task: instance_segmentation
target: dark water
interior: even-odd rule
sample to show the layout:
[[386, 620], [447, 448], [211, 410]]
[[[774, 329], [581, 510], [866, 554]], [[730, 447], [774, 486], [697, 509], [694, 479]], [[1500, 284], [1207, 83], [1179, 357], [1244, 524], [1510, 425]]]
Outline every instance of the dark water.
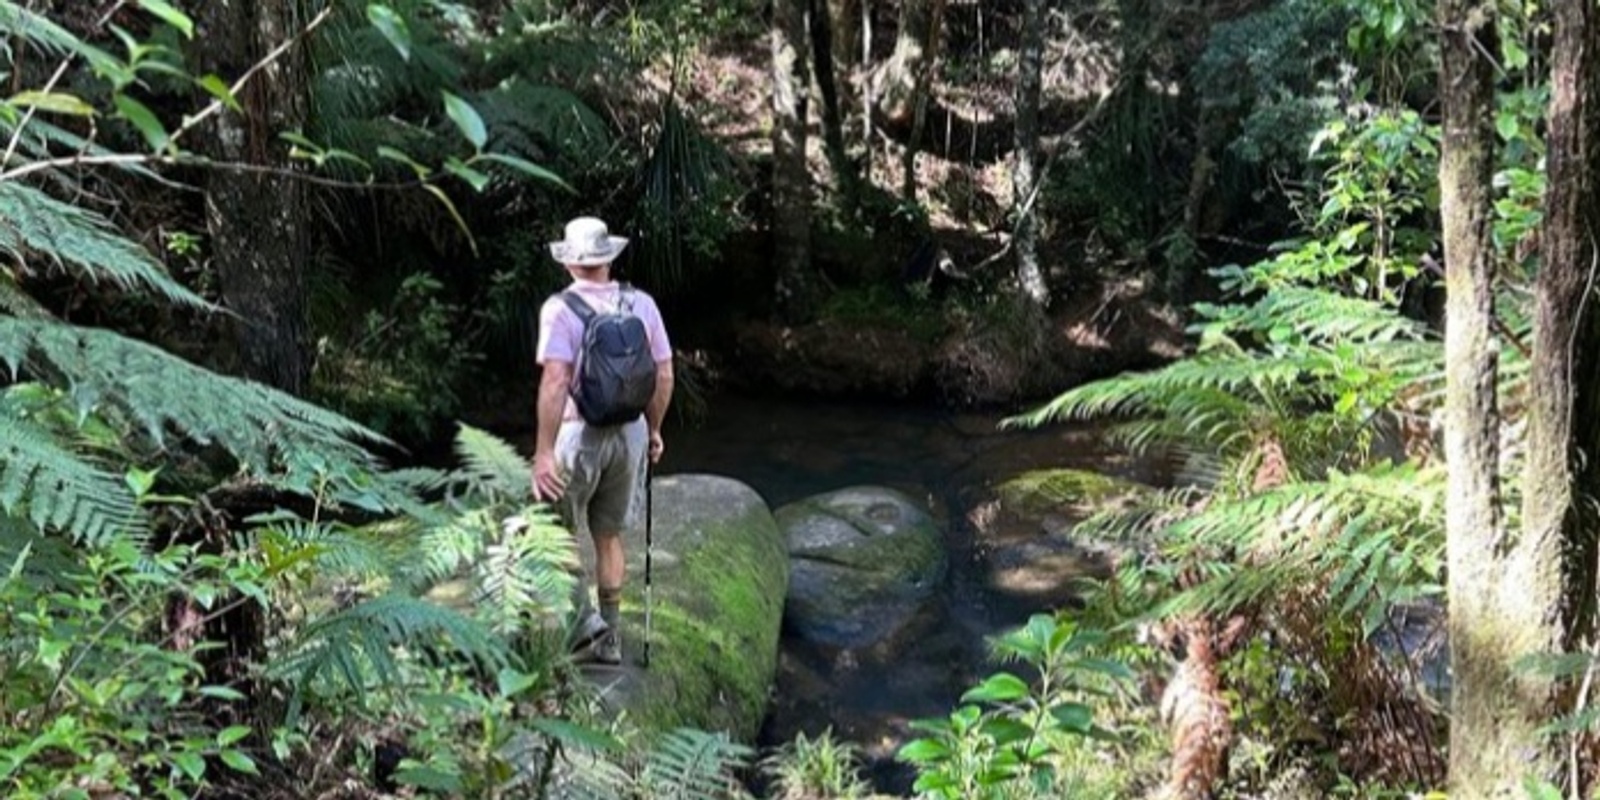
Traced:
[[[782, 743], [801, 731], [813, 736], [826, 728], [861, 748], [872, 780], [881, 792], [908, 793], [912, 773], [894, 760], [894, 752], [911, 737], [911, 720], [948, 714], [964, 690], [996, 667], [986, 656], [986, 637], [1024, 623], [1029, 614], [1060, 605], [1062, 598], [1024, 595], [998, 588], [990, 578], [989, 551], [998, 544], [993, 530], [981, 535], [967, 516], [1001, 480], [1029, 470], [1050, 467], [1088, 468], [1150, 481], [1152, 468], [1110, 450], [1092, 428], [1064, 426], [1022, 432], [997, 430], [1002, 414], [968, 414], [928, 408], [724, 397], [712, 400], [712, 412], [698, 425], [677, 425], [668, 431], [667, 453], [659, 474], [706, 472], [731, 476], [755, 488], [774, 509], [807, 496], [855, 485], [886, 485], [926, 499], [945, 524], [950, 569], [937, 602], [892, 645], [851, 652], [802, 645], [786, 637], [774, 702], [763, 732], [763, 745]], [[1036, 536], [1038, 531], [1018, 531], [1017, 536]]]

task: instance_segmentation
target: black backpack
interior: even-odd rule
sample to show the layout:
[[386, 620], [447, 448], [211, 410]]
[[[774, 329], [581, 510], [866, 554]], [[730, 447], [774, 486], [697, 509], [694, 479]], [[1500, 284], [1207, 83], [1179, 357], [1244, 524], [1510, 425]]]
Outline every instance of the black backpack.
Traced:
[[596, 313], [576, 292], [561, 292], [562, 299], [584, 324], [584, 331], [571, 392], [580, 414], [589, 425], [611, 426], [633, 422], [644, 412], [654, 393], [658, 368], [652, 355], [645, 323], [632, 312], [630, 287], [625, 283], [620, 286], [622, 293], [617, 312]]

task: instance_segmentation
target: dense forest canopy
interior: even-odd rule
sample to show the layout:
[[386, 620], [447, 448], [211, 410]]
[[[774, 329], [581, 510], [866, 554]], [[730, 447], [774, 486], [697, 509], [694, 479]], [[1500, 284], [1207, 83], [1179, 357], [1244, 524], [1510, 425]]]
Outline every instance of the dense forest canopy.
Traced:
[[1014, 505], [1072, 519], [1072, 540], [1094, 543], [1104, 562], [1067, 608], [1044, 608], [993, 642], [992, 674], [892, 743], [918, 797], [1600, 797], [1594, 685], [1599, 637], [1600, 320], [1594, 282], [1600, 224], [1600, 5], [1593, 0], [613, 0], [0, 0], [0, 363], [0, 782], [6, 797], [867, 797], [860, 744], [829, 731], [775, 744], [614, 714], [561, 641], [579, 552], [528, 481], [539, 304], [568, 280], [546, 249], [568, 219], [595, 214], [632, 240], [618, 271], [659, 298], [677, 347], [679, 427], [716, 414], [720, 396], [847, 398], [998, 412], [1017, 431], [1092, 419], [1111, 446], [1171, 466], [1169, 479], [1141, 483], [1094, 471], [1045, 470], [1004, 487]]

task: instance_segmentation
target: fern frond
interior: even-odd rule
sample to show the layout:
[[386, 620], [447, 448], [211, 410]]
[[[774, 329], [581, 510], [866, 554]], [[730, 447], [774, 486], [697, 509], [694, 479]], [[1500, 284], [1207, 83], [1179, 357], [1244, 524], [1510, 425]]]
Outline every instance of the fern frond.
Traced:
[[426, 601], [402, 595], [391, 594], [369, 600], [319, 619], [307, 627], [287, 654], [268, 665], [267, 675], [292, 684], [297, 698], [314, 691], [348, 692], [363, 704], [369, 691], [378, 686], [398, 687], [402, 668], [401, 651], [443, 650], [495, 670], [508, 664], [509, 654], [503, 641], [460, 613]]
[[0, 0], [0, 35], [7, 39], [19, 39], [29, 43], [51, 56], [61, 56], [72, 55], [83, 58], [98, 73], [104, 75], [121, 68], [121, 62], [102, 49], [92, 46], [44, 15], [25, 8], [10, 0]]
[[563, 618], [570, 609], [574, 574], [580, 563], [573, 538], [551, 518], [529, 510], [523, 517], [527, 524], [505, 532], [501, 540], [488, 545], [475, 568], [475, 579], [478, 587], [475, 600], [479, 616], [494, 632], [507, 636], [521, 632], [530, 622], [541, 618]]
[[1251, 305], [1220, 307], [1202, 304], [1197, 308], [1224, 327], [1261, 333], [1292, 331], [1308, 343], [1318, 345], [1349, 343], [1369, 344], [1402, 341], [1421, 341], [1431, 337], [1423, 324], [1396, 313], [1392, 307], [1373, 301], [1319, 288], [1287, 285], [1275, 287]]
[[455, 440], [455, 450], [463, 465], [452, 476], [465, 481], [470, 492], [489, 498], [491, 501], [521, 504], [531, 500], [532, 466], [504, 441], [486, 432], [462, 423]]
[[680, 728], [669, 732], [656, 742], [647, 759], [641, 779], [644, 796], [655, 798], [680, 798], [684, 800], [723, 800], [746, 796], [733, 776], [734, 771], [746, 768], [753, 753], [751, 749], [732, 741], [726, 733], [710, 733], [694, 729]]
[[59, 266], [66, 266], [92, 282], [109, 281], [128, 291], [149, 290], [175, 303], [205, 310], [213, 310], [214, 306], [170, 277], [162, 266], [143, 248], [114, 231], [104, 218], [86, 209], [58, 201], [37, 189], [11, 181], [0, 184], [0, 250], [22, 262], [35, 255], [47, 258]]
[[99, 547], [119, 538], [141, 539], [149, 534], [148, 523], [122, 478], [93, 465], [77, 454], [59, 446], [49, 432], [11, 414], [0, 414], [0, 509], [8, 515], [23, 514], [38, 528], [68, 533], [84, 546]]
[[172, 430], [199, 444], [217, 444], [250, 468], [263, 473], [270, 472], [273, 456], [312, 459], [324, 465], [341, 461], [353, 464], [370, 464], [370, 457], [355, 442], [382, 442], [384, 438], [343, 417], [263, 385], [209, 372], [152, 346], [108, 331], [40, 321], [0, 317], [0, 359], [14, 375], [25, 371], [53, 378], [66, 385], [81, 414], [93, 409], [114, 410], [156, 442], [164, 443]]

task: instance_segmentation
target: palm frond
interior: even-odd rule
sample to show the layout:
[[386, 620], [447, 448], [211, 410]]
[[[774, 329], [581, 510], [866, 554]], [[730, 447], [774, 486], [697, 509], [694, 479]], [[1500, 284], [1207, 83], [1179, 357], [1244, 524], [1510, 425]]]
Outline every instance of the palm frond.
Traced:
[[0, 415], [0, 512], [25, 515], [37, 528], [69, 533], [86, 546], [101, 546], [119, 538], [141, 539], [148, 534], [148, 522], [122, 478], [86, 461], [83, 457], [60, 446], [48, 431], [10, 414]]
[[384, 438], [343, 417], [260, 384], [212, 373], [145, 343], [104, 330], [76, 327], [52, 322], [0, 317], [0, 359], [14, 376], [26, 371], [65, 385], [81, 414], [97, 408], [116, 412], [156, 442], [164, 444], [173, 430], [195, 443], [218, 445], [249, 467], [261, 473], [270, 473], [274, 455], [290, 459], [314, 459], [325, 465], [342, 461], [353, 464], [368, 464], [370, 460], [357, 441], [382, 442]]
[[88, 210], [59, 201], [37, 189], [11, 181], [0, 184], [0, 250], [24, 264], [30, 257], [43, 256], [93, 282], [108, 281], [127, 291], [152, 291], [173, 302], [205, 310], [214, 309], [211, 304], [170, 277], [162, 266], [143, 248], [114, 231], [104, 218]]
[[731, 740], [726, 733], [711, 733], [694, 729], [680, 728], [666, 733], [656, 742], [647, 759], [640, 779], [644, 796], [680, 800], [725, 800], [746, 796], [733, 774], [735, 770], [747, 768], [754, 751]]

